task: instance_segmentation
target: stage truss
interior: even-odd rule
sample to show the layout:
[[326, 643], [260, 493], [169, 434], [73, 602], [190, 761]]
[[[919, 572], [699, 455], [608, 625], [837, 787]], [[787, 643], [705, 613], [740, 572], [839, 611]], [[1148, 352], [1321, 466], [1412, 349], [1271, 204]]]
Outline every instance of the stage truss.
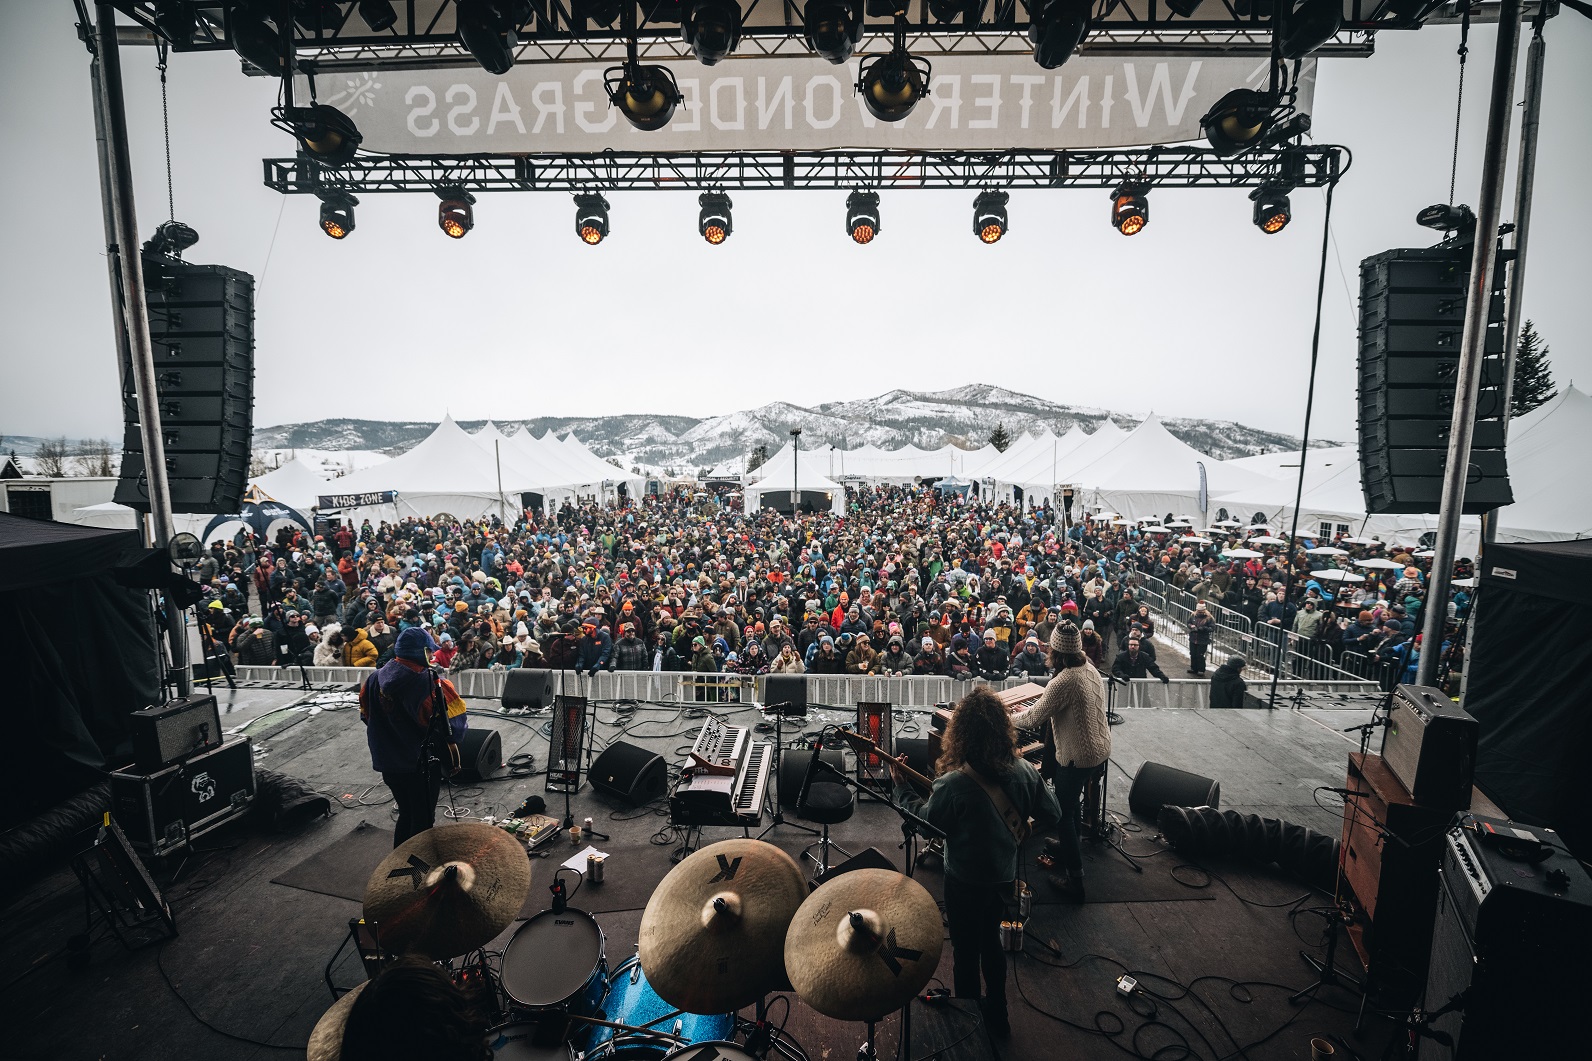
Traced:
[[[303, 5], [293, 25], [296, 58], [305, 72], [407, 67], [427, 68], [475, 65], [455, 36], [455, 0], [391, 0], [398, 22], [386, 32], [373, 32], [359, 16], [357, 4]], [[1269, 55], [1278, 0], [1202, 0], [1189, 18], [1176, 14], [1164, 0], [1099, 0], [1081, 55]], [[908, 45], [915, 55], [1028, 55], [1029, 8], [1020, 0], [970, 0], [963, 12], [943, 23], [934, 18], [923, 0], [910, 0]], [[623, 38], [617, 26], [597, 23], [584, 16], [589, 6], [576, 0], [533, 0], [531, 15], [517, 35], [516, 61], [531, 63], [616, 61], [624, 56]], [[1371, 54], [1378, 31], [1417, 29], [1420, 25], [1457, 21], [1455, 0], [1435, 6], [1423, 15], [1418, 0], [1343, 0], [1343, 29], [1316, 54], [1320, 56], [1363, 56]], [[802, 5], [790, 0], [754, 0], [743, 4], [743, 33], [735, 58], [811, 54], [802, 36]], [[680, 36], [680, 0], [642, 0], [637, 31], [643, 57], [660, 61], [692, 59]], [[196, 30], [191, 39], [173, 42], [176, 52], [228, 50], [231, 6], [214, 0], [172, 0], [194, 11]], [[123, 27], [126, 41], [149, 42], [155, 33], [154, 0], [115, 0], [116, 6], [138, 25]], [[867, 17], [861, 53], [887, 49], [889, 18]], [[1494, 21], [1496, 4], [1476, 4], [1471, 21]]]
[[358, 194], [432, 192], [441, 187], [460, 187], [473, 192], [570, 192], [584, 190], [626, 191], [775, 190], [1038, 188], [1113, 188], [1127, 179], [1158, 188], [1251, 187], [1286, 177], [1295, 188], [1321, 187], [1336, 181], [1342, 172], [1344, 151], [1336, 146], [1320, 145], [1253, 152], [1225, 158], [1207, 149], [1180, 147], [1096, 150], [981, 152], [957, 151], [774, 151], [481, 156], [448, 159], [430, 156], [364, 156], [334, 171], [301, 156], [264, 160], [265, 185], [283, 194], [316, 194], [332, 189]]

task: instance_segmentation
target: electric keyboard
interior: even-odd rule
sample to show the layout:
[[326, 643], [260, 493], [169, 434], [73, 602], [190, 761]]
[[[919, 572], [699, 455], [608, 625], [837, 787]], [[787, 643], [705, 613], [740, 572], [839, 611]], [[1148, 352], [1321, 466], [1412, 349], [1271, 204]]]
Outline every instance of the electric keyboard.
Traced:
[[670, 796], [670, 817], [672, 825], [687, 826], [721, 825], [736, 826], [760, 825], [773, 759], [773, 743], [754, 741], [751, 730], [729, 724], [715, 716], [710, 716], [699, 732], [679, 781]]

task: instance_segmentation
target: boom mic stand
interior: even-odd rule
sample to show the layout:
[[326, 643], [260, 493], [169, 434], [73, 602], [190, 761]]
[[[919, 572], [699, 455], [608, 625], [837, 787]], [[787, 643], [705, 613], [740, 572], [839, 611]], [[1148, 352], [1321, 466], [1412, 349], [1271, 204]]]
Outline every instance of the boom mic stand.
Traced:
[[788, 701], [776, 704], [763, 706], [765, 713], [772, 709], [775, 717], [776, 737], [772, 767], [774, 771], [773, 802], [773, 813], [770, 825], [759, 834], [758, 839], [762, 839], [777, 826], [786, 825], [805, 831], [812, 835], [820, 835], [820, 830], [786, 819], [783, 813], [783, 800], [782, 763], [784, 747], [783, 742], [783, 721], [785, 709], [791, 706]]

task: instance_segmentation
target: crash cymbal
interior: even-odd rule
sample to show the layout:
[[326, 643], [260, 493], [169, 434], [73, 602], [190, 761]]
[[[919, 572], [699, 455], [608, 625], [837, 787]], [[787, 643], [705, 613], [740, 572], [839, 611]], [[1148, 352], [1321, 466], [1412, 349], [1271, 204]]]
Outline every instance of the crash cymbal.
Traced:
[[641, 921], [638, 950], [639, 962], [653, 990], [667, 1003], [688, 1013], [707, 1014], [730, 1012], [751, 1004], [781, 985], [784, 979], [784, 942], [790, 921], [808, 893], [800, 868], [786, 852], [759, 840], [740, 838], [711, 844], [690, 855], [666, 875], [650, 898]]
[[818, 1012], [837, 1020], [872, 1021], [902, 1007], [929, 982], [938, 966], [944, 935], [940, 913], [932, 896], [917, 882], [889, 869], [863, 869], [845, 873], [823, 884], [806, 899], [790, 924], [784, 949], [787, 970], [797, 996]]
[[374, 871], [368, 883], [364, 904], [365, 920], [377, 922], [380, 944], [394, 954], [415, 953], [435, 960], [450, 959], [486, 944], [515, 920], [530, 888], [531, 868], [523, 845], [502, 829], [476, 822], [434, 827], [410, 838], [392, 852]]
[[318, 1021], [311, 1033], [307, 1046], [307, 1061], [339, 1061], [344, 1032], [350, 1012], [357, 998], [370, 981], [358, 985], [337, 999]]

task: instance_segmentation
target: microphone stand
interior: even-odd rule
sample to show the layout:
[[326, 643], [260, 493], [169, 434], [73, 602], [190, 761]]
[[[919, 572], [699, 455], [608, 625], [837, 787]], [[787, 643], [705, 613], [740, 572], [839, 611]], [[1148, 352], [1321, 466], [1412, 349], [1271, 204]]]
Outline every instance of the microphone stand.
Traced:
[[[820, 831], [793, 821], [787, 820], [783, 813], [783, 790], [782, 773], [783, 743], [783, 721], [785, 709], [792, 705], [788, 701], [776, 704], [763, 706], [765, 713], [772, 707], [775, 718], [776, 738], [773, 765], [774, 775], [773, 798], [773, 815], [770, 825], [759, 834], [758, 839], [762, 839], [777, 826], [786, 825], [805, 831], [812, 835], [820, 835]], [[800, 806], [798, 797], [797, 810], [799, 814]], [[770, 790], [765, 789], [765, 795]]]

